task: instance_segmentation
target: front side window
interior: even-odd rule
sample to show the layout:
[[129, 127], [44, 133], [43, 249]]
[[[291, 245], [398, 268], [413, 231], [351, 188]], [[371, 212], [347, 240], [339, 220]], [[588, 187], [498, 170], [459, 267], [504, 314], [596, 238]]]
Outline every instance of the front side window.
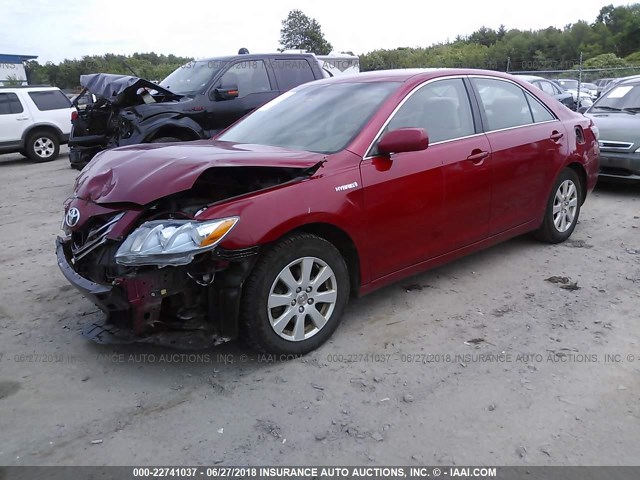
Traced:
[[163, 80], [159, 85], [164, 88], [181, 95], [193, 95], [203, 90], [217, 73], [226, 65], [226, 62], [218, 60], [212, 59], [211, 60], [195, 61], [190, 62], [178, 68]]
[[23, 109], [22, 105], [16, 94], [12, 93], [0, 93], [0, 115], [22, 113]]
[[515, 127], [530, 124], [534, 121], [531, 111], [523, 90], [514, 84], [503, 80], [483, 78], [474, 78], [473, 81], [479, 93], [481, 106], [485, 113], [488, 125], [486, 130], [491, 131]]
[[70, 101], [60, 90], [51, 90], [53, 91], [30, 92], [28, 94], [40, 111], [47, 111], [61, 109], [67, 109], [72, 106]]
[[271, 86], [263, 60], [257, 60], [240, 62], [230, 67], [228, 71], [224, 73], [221, 79], [218, 83], [220, 87], [238, 86], [239, 98], [255, 93], [268, 92], [272, 90]]
[[471, 135], [475, 133], [473, 118], [468, 96], [464, 83], [462, 79], [447, 79], [429, 83], [413, 93], [396, 112], [386, 127], [384, 132], [402, 128], [423, 128], [427, 133], [430, 144]]

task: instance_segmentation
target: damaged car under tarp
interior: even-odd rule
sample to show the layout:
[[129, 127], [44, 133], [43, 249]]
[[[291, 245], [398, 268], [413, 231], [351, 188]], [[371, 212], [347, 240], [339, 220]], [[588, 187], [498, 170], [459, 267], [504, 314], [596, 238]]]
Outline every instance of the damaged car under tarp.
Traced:
[[73, 116], [72, 121], [73, 125], [69, 143], [70, 149], [70, 160], [73, 167], [80, 169], [100, 151], [121, 145], [121, 139], [131, 138], [134, 134], [133, 125], [145, 106], [173, 101], [179, 101], [182, 97], [149, 81], [131, 76], [98, 73], [80, 76], [80, 82], [83, 90], [77, 97], [76, 102], [87, 93], [94, 95], [97, 100], [82, 109], [78, 109], [78, 114]]
[[[109, 101], [112, 104], [118, 106], [136, 104], [138, 95], [143, 101], [152, 102], [156, 102], [159, 96], [171, 99], [178, 99], [182, 96], [174, 93], [146, 80], [133, 76], [96, 73], [97, 74], [80, 75], [80, 83], [84, 90], [95, 95], [99, 98]], [[151, 99], [145, 96], [150, 95]]]
[[144, 143], [164, 143], [188, 141], [211, 138], [250, 112], [270, 101], [286, 90], [308, 81], [323, 78], [323, 72], [312, 54], [270, 54], [256, 55], [244, 54], [193, 61], [178, 68], [158, 84], [135, 76], [100, 73], [80, 76], [83, 94], [87, 92], [97, 97], [97, 101], [77, 111], [72, 120], [73, 126], [69, 142], [70, 150], [69, 157], [72, 168], [81, 169], [100, 151], [120, 146], [127, 146]]

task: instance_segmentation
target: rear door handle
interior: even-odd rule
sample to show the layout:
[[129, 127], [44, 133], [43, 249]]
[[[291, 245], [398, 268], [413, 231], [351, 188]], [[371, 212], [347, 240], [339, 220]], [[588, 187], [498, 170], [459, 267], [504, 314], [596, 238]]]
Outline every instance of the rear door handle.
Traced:
[[481, 164], [485, 158], [489, 156], [489, 152], [485, 151], [482, 151], [474, 150], [472, 154], [467, 157], [467, 159], [477, 165]]
[[17, 117], [16, 120], [21, 121], [29, 120], [29, 117]]
[[563, 137], [563, 133], [555, 131], [554, 131], [549, 138], [554, 141], [554, 142], [559, 140]]

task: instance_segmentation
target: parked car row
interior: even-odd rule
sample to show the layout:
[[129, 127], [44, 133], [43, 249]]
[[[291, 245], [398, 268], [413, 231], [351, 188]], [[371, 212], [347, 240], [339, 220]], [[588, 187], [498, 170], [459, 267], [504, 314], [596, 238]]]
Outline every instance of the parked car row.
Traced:
[[[510, 75], [487, 71], [444, 69], [373, 72], [301, 84], [262, 106], [211, 140], [142, 144], [101, 151], [78, 176], [72, 197], [65, 203], [64, 236], [57, 239], [57, 260], [63, 274], [72, 284], [106, 313], [104, 321], [90, 325], [84, 333], [98, 342], [149, 342], [192, 347], [210, 345], [240, 337], [260, 351], [296, 354], [307, 353], [324, 343], [337, 328], [349, 298], [367, 293], [408, 276], [524, 233], [533, 232], [543, 241], [557, 243], [568, 239], [578, 222], [581, 207], [598, 179], [599, 147], [592, 119], [571, 111], [534, 86]], [[213, 81], [214, 88], [229, 96], [234, 85]]]
[[600, 132], [601, 165], [600, 176], [607, 178], [612, 178], [617, 180], [640, 181], [640, 78], [632, 78], [615, 84], [603, 93], [593, 106], [586, 110], [585, 116], [592, 119]]
[[565, 80], [553, 80], [537, 76], [529, 75], [518, 75], [518, 77], [532, 84], [548, 94], [552, 96], [569, 108], [575, 111], [582, 107], [587, 107], [591, 106], [596, 97], [592, 97], [587, 89], [581, 89], [580, 94], [580, 101], [578, 102], [577, 80], [573, 81]]

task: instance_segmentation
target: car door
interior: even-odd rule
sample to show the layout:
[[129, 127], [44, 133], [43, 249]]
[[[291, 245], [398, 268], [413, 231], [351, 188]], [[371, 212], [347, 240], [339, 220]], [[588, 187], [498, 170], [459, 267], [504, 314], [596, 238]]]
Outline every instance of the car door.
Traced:
[[247, 114], [276, 97], [278, 93], [271, 81], [263, 60], [248, 60], [235, 62], [226, 71], [215, 83], [213, 88], [219, 88], [237, 86], [239, 95], [235, 98], [225, 100], [216, 98], [213, 90], [209, 93], [214, 102], [209, 112], [207, 125], [209, 129], [214, 131], [224, 129]]
[[28, 110], [24, 107], [16, 93], [7, 92], [5, 93], [0, 93], [0, 145], [5, 144], [20, 143], [24, 132], [31, 123], [31, 116]]
[[[483, 239], [487, 237], [491, 190], [491, 161], [488, 141], [484, 135], [477, 132], [466, 86], [463, 78], [448, 78], [429, 82], [411, 92], [391, 117], [361, 165], [364, 201], [368, 223], [377, 227], [372, 231], [370, 240], [380, 254], [373, 257], [371, 268], [377, 278]], [[430, 146], [424, 151], [399, 153], [386, 158], [377, 154], [376, 145], [385, 132], [405, 127], [416, 127], [425, 129], [430, 139]]]
[[480, 106], [484, 128], [491, 146], [493, 166], [493, 188], [489, 226], [489, 235], [494, 235], [534, 220], [541, 204], [545, 200], [553, 169], [568, 152], [566, 132], [562, 124], [541, 101], [515, 83], [505, 79], [474, 77], [472, 80]]

